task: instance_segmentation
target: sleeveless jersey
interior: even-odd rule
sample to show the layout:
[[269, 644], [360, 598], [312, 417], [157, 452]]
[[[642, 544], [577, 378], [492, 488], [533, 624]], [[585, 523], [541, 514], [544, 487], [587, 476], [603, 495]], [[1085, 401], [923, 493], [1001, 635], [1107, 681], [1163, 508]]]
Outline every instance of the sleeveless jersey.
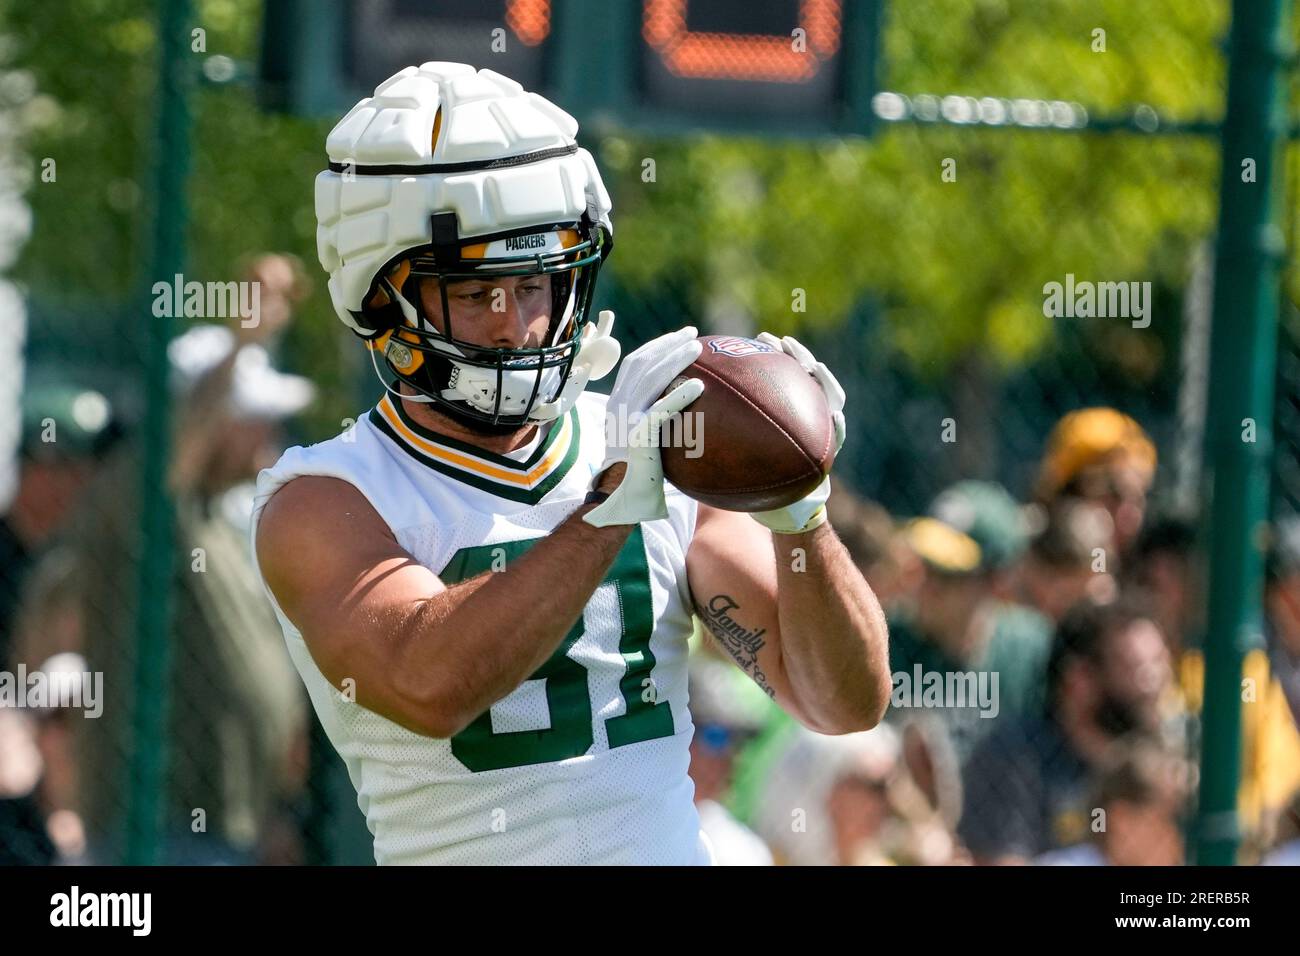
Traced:
[[[688, 751], [693, 729], [687, 706], [687, 640], [693, 628], [684, 557], [697, 519], [695, 502], [668, 486], [668, 518], [639, 524], [553, 656], [527, 680], [450, 740], [419, 735], [353, 702], [321, 674], [298, 631], [271, 597], [291, 655], [325, 731], [344, 761], [382, 864], [688, 864], [713, 862], [694, 807]], [[279, 487], [299, 475], [322, 475], [348, 481], [366, 497], [406, 551], [450, 585], [489, 570], [502, 570], [578, 508], [603, 457], [605, 396], [587, 392], [532, 450], [506, 457], [448, 438], [419, 425], [391, 395], [340, 436], [313, 446], [291, 448], [258, 479], [252, 534], [266, 502]], [[559, 581], [566, 568], [551, 570]]]

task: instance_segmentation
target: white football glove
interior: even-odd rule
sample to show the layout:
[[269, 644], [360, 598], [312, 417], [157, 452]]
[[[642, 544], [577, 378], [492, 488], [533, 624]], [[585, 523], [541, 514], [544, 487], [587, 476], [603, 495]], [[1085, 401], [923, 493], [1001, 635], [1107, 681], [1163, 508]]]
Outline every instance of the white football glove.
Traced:
[[590, 381], [599, 380], [609, 373], [617, 363], [621, 353], [621, 347], [611, 334], [615, 314], [609, 310], [599, 312], [597, 323], [588, 322], [584, 328], [578, 344], [579, 351], [574, 359], [570, 375], [560, 394], [554, 401], [538, 403], [529, 414], [528, 419], [539, 422], [554, 421], [569, 412]]
[[583, 520], [597, 527], [636, 523], [668, 517], [660, 452], [660, 433], [665, 420], [698, 398], [705, 387], [700, 379], [686, 379], [664, 396], [664, 391], [703, 351], [696, 328], [689, 326], [650, 341], [626, 357], [610, 394], [606, 415], [606, 453], [600, 473], [619, 462], [626, 463], [626, 474], [611, 496], [585, 515]]
[[[808, 349], [791, 336], [779, 338], [764, 331], [757, 336], [758, 340], [783, 351], [798, 361], [802, 367], [814, 377], [823, 390], [831, 412], [835, 435], [835, 454], [839, 452], [845, 440], [846, 426], [844, 413], [845, 395], [843, 389], [825, 364], [818, 361]], [[802, 533], [816, 528], [826, 520], [825, 504], [830, 494], [829, 474], [818, 487], [804, 498], [784, 508], [763, 512], [753, 513], [752, 517], [775, 533], [782, 534]]]

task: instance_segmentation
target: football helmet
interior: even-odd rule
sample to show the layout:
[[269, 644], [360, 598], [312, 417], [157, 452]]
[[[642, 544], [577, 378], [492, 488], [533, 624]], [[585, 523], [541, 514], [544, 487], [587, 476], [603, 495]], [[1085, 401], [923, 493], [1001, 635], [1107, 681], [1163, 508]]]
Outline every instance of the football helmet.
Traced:
[[[570, 380], [579, 351], [593, 337], [588, 318], [599, 270], [612, 248], [611, 203], [591, 154], [576, 144], [577, 121], [549, 101], [494, 71], [454, 63], [429, 62], [406, 68], [384, 82], [343, 117], [326, 139], [329, 166], [315, 181], [318, 253], [338, 318], [367, 343], [376, 373], [391, 392], [379, 363], [418, 394], [403, 397], [429, 403], [458, 420], [487, 430], [512, 430], [532, 422], [551, 420], [568, 410], [587, 381], [611, 370], [610, 341], [603, 341], [599, 360]], [[496, 348], [474, 343], [454, 321], [447, 286], [459, 281], [546, 274], [551, 284], [550, 321], [544, 340], [527, 348]], [[419, 283], [434, 280], [441, 296], [441, 315], [426, 315]]]

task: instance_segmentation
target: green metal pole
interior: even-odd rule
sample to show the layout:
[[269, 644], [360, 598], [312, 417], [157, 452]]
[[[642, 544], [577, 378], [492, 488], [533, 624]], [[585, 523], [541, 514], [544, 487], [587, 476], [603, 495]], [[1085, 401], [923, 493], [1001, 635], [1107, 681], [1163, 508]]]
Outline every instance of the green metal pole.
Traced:
[[[125, 860], [131, 866], [157, 863], [166, 793], [166, 731], [168, 710], [171, 590], [174, 570], [172, 505], [165, 488], [170, 439], [167, 347], [171, 337], [171, 319], [154, 317], [150, 301], [145, 300], [138, 314], [148, 322], [144, 371], [145, 409], [140, 500], [142, 535], [137, 598], [135, 689]], [[158, 119], [154, 177], [155, 184], [148, 286], [157, 281], [170, 282], [184, 271], [186, 219], [185, 185], [189, 164], [190, 117], [187, 100], [194, 76], [190, 48], [190, 0], [159, 0], [159, 38]]]
[[1199, 816], [1195, 835], [1198, 865], [1234, 864], [1240, 836], [1237, 803], [1241, 758], [1242, 668], [1245, 652], [1261, 643], [1259, 622], [1262, 561], [1260, 532], [1267, 517], [1280, 275], [1284, 242], [1275, 217], [1282, 169], [1281, 150], [1287, 130], [1284, 107], [1285, 73], [1289, 52], [1290, 0], [1234, 0], [1229, 55], [1227, 105], [1222, 140], [1221, 190], [1215, 272], [1208, 420], [1206, 436], [1209, 577]]

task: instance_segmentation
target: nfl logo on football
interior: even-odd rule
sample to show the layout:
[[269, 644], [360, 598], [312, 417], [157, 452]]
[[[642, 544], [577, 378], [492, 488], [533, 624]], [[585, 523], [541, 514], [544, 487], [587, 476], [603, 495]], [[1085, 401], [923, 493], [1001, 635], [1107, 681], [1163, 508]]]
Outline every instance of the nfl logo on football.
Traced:
[[721, 337], [710, 340], [708, 344], [713, 352], [739, 357], [755, 354], [775, 352], [774, 347], [754, 339], [735, 337]]

